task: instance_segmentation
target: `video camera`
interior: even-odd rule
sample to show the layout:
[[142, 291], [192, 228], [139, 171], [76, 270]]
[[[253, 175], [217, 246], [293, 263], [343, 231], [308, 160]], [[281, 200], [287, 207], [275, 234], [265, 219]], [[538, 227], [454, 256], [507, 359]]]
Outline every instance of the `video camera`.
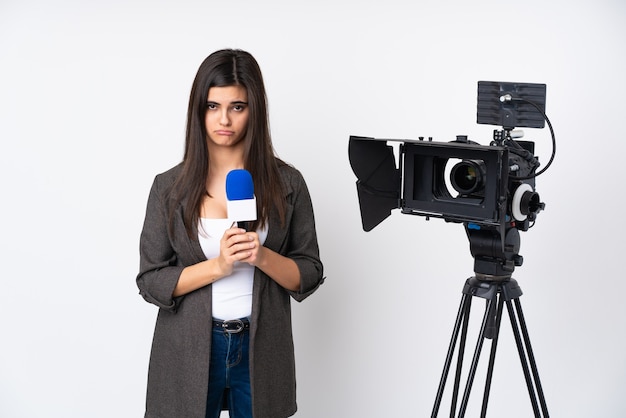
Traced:
[[[402, 213], [438, 218], [464, 224], [469, 238], [476, 272], [490, 278], [509, 277], [515, 266], [521, 266], [522, 258], [519, 254], [519, 230], [526, 231], [533, 225], [539, 211], [546, 207], [535, 190], [535, 177], [546, 170], [554, 158], [555, 140], [551, 124], [545, 114], [546, 84], [540, 84], [478, 81], [477, 123], [502, 126], [502, 130], [495, 130], [490, 145], [486, 146], [471, 141], [465, 136], [458, 136], [451, 142], [439, 142], [421, 137], [417, 140], [379, 139], [351, 135], [349, 142], [349, 157], [352, 169], [357, 178], [357, 187], [363, 230], [370, 231], [390, 215], [393, 209], [400, 209]], [[534, 142], [518, 140], [524, 135], [518, 127], [543, 128], [545, 120], [549, 124], [553, 142], [553, 154], [544, 169], [537, 173], [540, 163], [534, 155]], [[399, 162], [397, 168], [392, 143], [399, 143]]]

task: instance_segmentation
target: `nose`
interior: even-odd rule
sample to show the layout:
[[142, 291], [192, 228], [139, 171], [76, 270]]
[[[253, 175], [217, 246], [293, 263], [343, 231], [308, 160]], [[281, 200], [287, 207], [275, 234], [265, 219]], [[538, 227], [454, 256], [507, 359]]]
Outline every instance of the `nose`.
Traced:
[[229, 126], [230, 124], [230, 120], [228, 112], [228, 109], [223, 109], [220, 115], [220, 124], [223, 126]]

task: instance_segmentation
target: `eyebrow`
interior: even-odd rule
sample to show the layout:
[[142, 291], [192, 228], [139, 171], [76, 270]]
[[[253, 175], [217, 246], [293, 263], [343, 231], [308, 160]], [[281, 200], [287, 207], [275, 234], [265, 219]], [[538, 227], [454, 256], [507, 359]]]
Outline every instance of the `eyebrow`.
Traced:
[[[240, 100], [236, 100], [229, 103], [231, 105], [238, 105], [236, 104], [243, 105], [248, 105], [248, 102]], [[206, 104], [211, 104], [220, 105], [220, 103], [215, 101], [209, 100], [207, 100]]]

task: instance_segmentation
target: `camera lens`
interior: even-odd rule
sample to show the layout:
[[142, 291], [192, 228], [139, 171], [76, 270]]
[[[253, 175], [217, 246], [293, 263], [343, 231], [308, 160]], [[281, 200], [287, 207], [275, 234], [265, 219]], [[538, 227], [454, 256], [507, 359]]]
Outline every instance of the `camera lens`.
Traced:
[[450, 172], [450, 178], [452, 185], [457, 192], [462, 195], [467, 195], [481, 190], [484, 186], [485, 173], [486, 173], [484, 161], [480, 160], [463, 160], [455, 165]]

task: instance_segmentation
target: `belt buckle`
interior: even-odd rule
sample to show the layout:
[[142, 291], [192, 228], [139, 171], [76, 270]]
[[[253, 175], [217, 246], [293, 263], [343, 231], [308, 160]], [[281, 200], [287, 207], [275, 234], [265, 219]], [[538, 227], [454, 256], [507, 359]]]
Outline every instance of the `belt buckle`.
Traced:
[[[229, 333], [230, 334], [235, 334], [241, 332], [244, 328], [244, 324], [242, 320], [238, 319], [233, 319], [235, 320], [228, 320], [223, 322], [222, 326], [225, 332]], [[235, 329], [231, 329], [231, 325], [236, 327]]]

